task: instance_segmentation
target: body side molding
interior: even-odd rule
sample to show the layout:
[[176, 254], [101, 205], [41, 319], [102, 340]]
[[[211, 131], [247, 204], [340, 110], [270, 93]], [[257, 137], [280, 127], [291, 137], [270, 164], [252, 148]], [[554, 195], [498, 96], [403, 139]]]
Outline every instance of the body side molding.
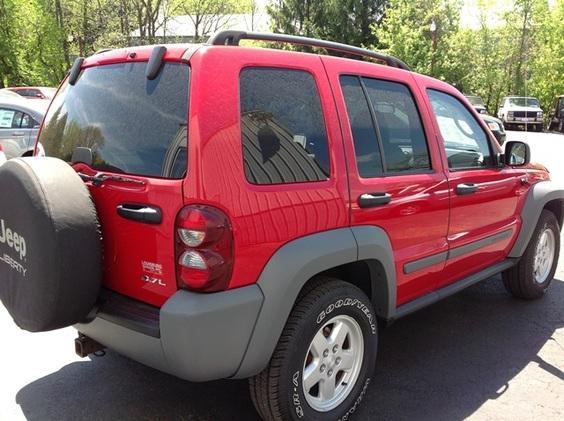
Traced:
[[448, 260], [488, 246], [511, 236], [513, 232], [513, 229], [507, 229], [500, 232], [458, 247], [449, 250], [445, 252], [442, 252], [409, 262], [405, 264], [403, 270], [405, 275]]
[[447, 260], [448, 256], [448, 251], [438, 253], [416, 260], [404, 264], [403, 270], [405, 274], [409, 274], [433, 265], [441, 263]]

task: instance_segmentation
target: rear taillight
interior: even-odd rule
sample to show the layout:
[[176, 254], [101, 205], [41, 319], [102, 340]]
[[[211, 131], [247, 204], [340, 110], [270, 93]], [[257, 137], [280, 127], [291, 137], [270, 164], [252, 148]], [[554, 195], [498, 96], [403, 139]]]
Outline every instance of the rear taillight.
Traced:
[[207, 292], [219, 291], [227, 288], [232, 273], [233, 259], [233, 236], [230, 224], [226, 215], [217, 208], [201, 205], [190, 205], [183, 208], [178, 215], [176, 223], [175, 234], [177, 266], [177, 281], [178, 287]]

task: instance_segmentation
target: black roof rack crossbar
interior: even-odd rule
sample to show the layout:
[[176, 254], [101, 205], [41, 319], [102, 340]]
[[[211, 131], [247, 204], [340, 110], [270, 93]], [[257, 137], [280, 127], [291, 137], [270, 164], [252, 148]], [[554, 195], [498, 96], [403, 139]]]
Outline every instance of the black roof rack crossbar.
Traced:
[[238, 46], [241, 40], [255, 40], [288, 43], [321, 48], [372, 58], [382, 61], [390, 66], [410, 71], [411, 69], [402, 61], [395, 57], [361, 48], [340, 43], [335, 42], [285, 34], [251, 32], [231, 30], [224, 30], [216, 33], [209, 38], [208, 44], [213, 45], [225, 45]]

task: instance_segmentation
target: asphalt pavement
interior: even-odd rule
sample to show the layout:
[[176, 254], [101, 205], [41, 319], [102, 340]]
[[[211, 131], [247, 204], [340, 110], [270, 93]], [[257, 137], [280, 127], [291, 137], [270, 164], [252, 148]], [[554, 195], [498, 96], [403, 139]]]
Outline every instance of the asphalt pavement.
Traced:
[[[513, 299], [505, 291], [498, 277], [485, 281], [443, 301], [396, 322], [382, 333], [374, 381], [354, 419], [359, 420], [523, 420], [536, 419], [560, 421], [564, 419], [564, 257], [561, 253], [560, 266], [549, 292], [543, 299], [531, 302]], [[149, 368], [109, 351], [102, 357], [78, 358], [74, 353], [73, 340], [77, 333], [71, 328], [45, 333], [33, 334], [18, 330], [4, 309], [0, 304], [0, 420], [211, 420], [258, 420], [249, 397], [246, 381], [220, 381], [201, 384], [189, 383]], [[564, 185], [564, 135], [539, 133], [508, 132], [508, 140], [524, 140], [531, 145], [533, 160], [541, 162], [550, 170], [555, 181]]]

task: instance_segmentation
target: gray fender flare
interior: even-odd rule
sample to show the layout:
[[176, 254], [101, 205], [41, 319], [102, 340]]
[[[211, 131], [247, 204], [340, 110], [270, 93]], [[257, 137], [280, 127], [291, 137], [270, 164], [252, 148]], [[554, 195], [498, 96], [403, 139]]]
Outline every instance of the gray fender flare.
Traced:
[[554, 200], [560, 200], [563, 207], [564, 203], [564, 189], [557, 186], [554, 182], [548, 181], [545, 181], [534, 184], [530, 189], [527, 196], [525, 204], [521, 212], [522, 226], [518, 237], [509, 254], [509, 257], [516, 258], [521, 257], [524, 253], [534, 232], [536, 226], [541, 213], [546, 204]]
[[270, 259], [261, 274], [257, 283], [263, 294], [264, 300], [245, 354], [238, 370], [233, 378], [248, 378], [258, 373], [266, 367], [273, 353], [299, 292], [309, 279], [323, 271], [348, 263], [366, 259], [379, 263], [370, 269], [371, 277], [376, 279], [373, 283], [373, 292], [375, 287], [380, 291], [374, 295], [382, 296], [376, 302], [377, 307], [386, 306], [380, 310], [386, 314], [391, 314], [395, 311], [396, 301], [396, 282], [392, 247], [387, 234], [380, 228], [372, 226], [357, 226], [337, 229], [309, 235], [290, 242], [278, 249]]

